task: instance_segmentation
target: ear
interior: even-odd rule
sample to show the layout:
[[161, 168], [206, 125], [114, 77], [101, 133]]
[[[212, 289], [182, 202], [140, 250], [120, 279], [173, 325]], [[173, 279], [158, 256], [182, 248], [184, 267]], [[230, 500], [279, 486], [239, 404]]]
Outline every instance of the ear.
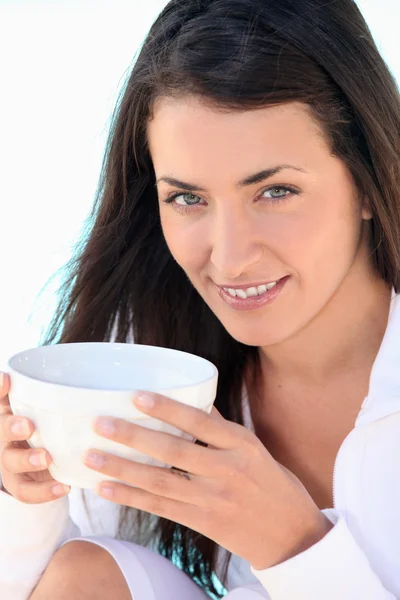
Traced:
[[372, 211], [370, 205], [369, 199], [365, 196], [363, 202], [362, 207], [362, 211], [361, 215], [363, 220], [372, 220], [373, 218]]

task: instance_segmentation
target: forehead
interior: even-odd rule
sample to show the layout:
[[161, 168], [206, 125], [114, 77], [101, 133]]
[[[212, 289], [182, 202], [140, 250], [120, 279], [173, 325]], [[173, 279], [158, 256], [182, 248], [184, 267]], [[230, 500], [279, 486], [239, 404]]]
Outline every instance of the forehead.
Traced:
[[158, 99], [154, 106], [153, 115], [147, 126], [149, 146], [155, 168], [169, 169], [169, 165], [176, 167], [177, 160], [181, 169], [196, 162], [198, 167], [225, 163], [235, 165], [241, 161], [254, 168], [254, 160], [262, 160], [263, 164], [294, 161], [312, 162], [321, 158], [321, 152], [329, 153], [322, 129], [312, 115], [308, 106], [295, 102], [258, 109], [229, 111], [207, 105], [198, 98], [185, 97], [181, 99], [165, 98]]

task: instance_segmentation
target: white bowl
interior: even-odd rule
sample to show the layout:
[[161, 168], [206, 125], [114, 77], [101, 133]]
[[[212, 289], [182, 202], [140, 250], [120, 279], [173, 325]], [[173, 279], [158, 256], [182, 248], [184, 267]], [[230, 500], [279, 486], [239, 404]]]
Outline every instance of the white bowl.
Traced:
[[47, 448], [53, 460], [48, 470], [57, 481], [73, 486], [92, 489], [101, 481], [112, 478], [91, 470], [82, 463], [82, 455], [88, 448], [96, 448], [131, 460], [161, 466], [165, 464], [133, 449], [99, 436], [91, 429], [95, 416], [115, 416], [151, 429], [166, 432], [193, 441], [191, 436], [159, 420], [152, 418], [137, 410], [133, 403], [136, 390], [153, 391], [210, 413], [216, 394], [218, 371], [212, 363], [192, 354], [159, 347], [134, 344], [101, 343], [77, 343], [50, 345], [26, 350], [15, 355], [8, 360], [7, 369], [11, 382], [9, 396], [12, 413], [30, 418], [36, 429], [28, 444], [34, 448]]

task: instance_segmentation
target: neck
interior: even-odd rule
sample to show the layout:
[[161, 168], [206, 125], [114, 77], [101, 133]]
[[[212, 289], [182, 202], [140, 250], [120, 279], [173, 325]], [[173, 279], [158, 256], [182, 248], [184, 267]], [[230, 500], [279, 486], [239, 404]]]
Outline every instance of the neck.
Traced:
[[325, 384], [344, 373], [358, 372], [362, 369], [371, 369], [385, 332], [390, 308], [391, 290], [382, 280], [370, 272], [366, 273], [355, 272], [346, 278], [339, 289], [320, 312], [307, 326], [282, 343], [259, 349], [263, 373], [270, 377], [276, 376], [292, 381], [300, 381], [309, 385], [318, 385]]

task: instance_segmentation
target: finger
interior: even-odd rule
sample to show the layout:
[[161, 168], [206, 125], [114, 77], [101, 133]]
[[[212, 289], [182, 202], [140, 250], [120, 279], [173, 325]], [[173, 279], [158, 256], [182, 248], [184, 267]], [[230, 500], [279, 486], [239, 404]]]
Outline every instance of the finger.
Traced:
[[7, 396], [10, 386], [10, 379], [8, 374], [1, 371], [0, 372], [0, 398], [3, 397]]
[[34, 426], [32, 422], [25, 418], [16, 416], [12, 414], [8, 414], [0, 416], [0, 441], [2, 442], [25, 441], [31, 437], [34, 432]]
[[214, 418], [217, 420], [221, 420], [225, 421], [224, 417], [221, 414], [215, 406], [213, 406], [209, 417]]
[[8, 396], [3, 396], [5, 397], [0, 398], [0, 415], [12, 414]]
[[177, 500], [195, 505], [207, 505], [208, 501], [204, 492], [204, 480], [192, 474], [190, 480], [185, 477], [166, 468], [143, 464], [92, 449], [84, 454], [84, 461], [87, 466], [92, 469], [121, 481], [150, 492], [156, 495]]
[[29, 479], [29, 476], [23, 475], [19, 475], [14, 486], [14, 490], [7, 488], [7, 484], [5, 482], [5, 487], [12, 495], [23, 503], [32, 504], [38, 504], [48, 502], [67, 495], [71, 488], [56, 481], [52, 478], [44, 482], [36, 482]]
[[216, 473], [215, 467], [218, 463], [216, 453], [219, 451], [200, 446], [171, 434], [152, 430], [129, 422], [122, 419], [114, 419], [110, 417], [100, 417], [95, 420], [93, 427], [96, 433], [125, 445], [165, 463], [194, 474], [205, 476], [211, 476]]
[[97, 492], [102, 497], [124, 506], [129, 506], [170, 520], [188, 527], [195, 528], [199, 520], [204, 521], [201, 509], [193, 505], [155, 495], [139, 488], [133, 488], [123, 484], [111, 482], [106, 482], [99, 485]]
[[[238, 439], [245, 434], [241, 432], [244, 428], [222, 418], [217, 419], [215, 410], [213, 417], [198, 408], [181, 403], [159, 394], [144, 392], [140, 392], [134, 402], [136, 407], [143, 412], [151, 416], [176, 427], [181, 430], [206, 443], [220, 449], [232, 449], [238, 446]], [[139, 397], [151, 398], [154, 402], [154, 406], [150, 407], [145, 407], [138, 404]]]
[[9, 377], [6, 373], [0, 372], [0, 415], [5, 414], [11, 414], [11, 409], [8, 395], [9, 389]]
[[33, 471], [39, 471], [46, 470], [51, 462], [51, 456], [43, 449], [32, 450], [30, 449], [23, 449], [11, 446], [7, 446], [2, 453], [2, 467], [11, 473], [18, 474], [27, 473]]

